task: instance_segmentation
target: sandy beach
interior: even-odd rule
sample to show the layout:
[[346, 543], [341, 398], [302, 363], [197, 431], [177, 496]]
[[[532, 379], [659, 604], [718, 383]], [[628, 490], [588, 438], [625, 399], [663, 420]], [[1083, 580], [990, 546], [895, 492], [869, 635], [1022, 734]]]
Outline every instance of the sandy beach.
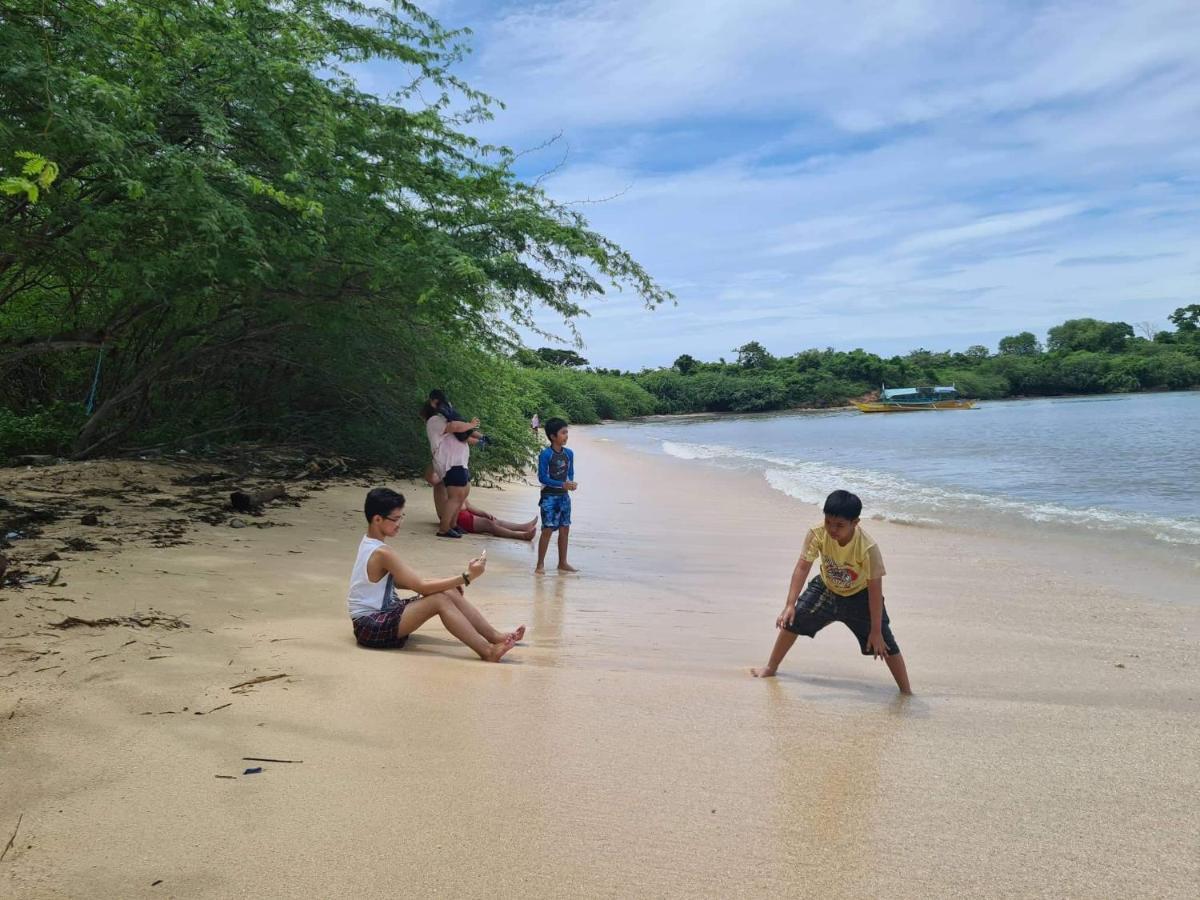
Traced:
[[[483, 664], [433, 621], [397, 652], [358, 649], [346, 617], [345, 588], [359, 538], [366, 479], [342, 479], [249, 523], [276, 527], [176, 526], [179, 545], [154, 547], [153, 510], [124, 511], [115, 498], [89, 498], [86, 507], [111, 506], [90, 529], [72, 514], [4, 553], [25, 560], [59, 550], [58, 583], [0, 588], [0, 840], [0, 895], [31, 898], [444, 896], [725, 897], [1192, 897], [1200, 893], [1200, 611], [1193, 573], [1139, 573], [1135, 562], [947, 529], [863, 521], [886, 557], [888, 606], [917, 696], [900, 698], [883, 663], [859, 656], [851, 634], [837, 626], [797, 644], [775, 680], [757, 681], [746, 670], [765, 661], [799, 542], [819, 514], [746, 475], [639, 453], [607, 440], [602, 427], [571, 432], [578, 463], [571, 559], [582, 574], [533, 577], [534, 547], [499, 538], [436, 539], [429, 488], [403, 483], [409, 515], [395, 545], [420, 573], [450, 576], [486, 546], [489, 569], [468, 594], [498, 627], [528, 624], [526, 640], [499, 665]], [[131, 471], [169, 492], [169, 466], [135, 461], [0, 472], [0, 495], [28, 501], [49, 476], [69, 487]], [[534, 515], [537, 490], [533, 483], [472, 491], [475, 504], [514, 521]], [[126, 617], [155, 610], [160, 624], [51, 628], [66, 617]], [[66, 537], [89, 538], [99, 550], [63, 551]]]

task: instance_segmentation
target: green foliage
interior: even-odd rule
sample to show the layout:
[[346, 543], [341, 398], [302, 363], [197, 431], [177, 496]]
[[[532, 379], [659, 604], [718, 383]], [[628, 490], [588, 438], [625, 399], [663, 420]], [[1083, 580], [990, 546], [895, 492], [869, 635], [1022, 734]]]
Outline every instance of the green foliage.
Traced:
[[1168, 318], [1175, 326], [1179, 332], [1190, 335], [1200, 332], [1200, 304], [1192, 304], [1185, 307], [1177, 308]]
[[590, 424], [606, 419], [624, 419], [651, 414], [657, 411], [658, 404], [653, 396], [633, 380], [625, 377], [559, 369], [545, 369], [529, 372], [533, 386], [530, 396], [533, 402], [529, 408], [539, 411], [544, 419], [550, 416], [560, 416], [575, 424]]
[[737, 363], [740, 367], [750, 369], [760, 369], [768, 366], [773, 358], [759, 342], [751, 341], [733, 351], [737, 354]]
[[36, 408], [24, 414], [0, 407], [0, 463], [6, 463], [19, 454], [42, 454], [61, 455], [66, 453], [84, 418], [82, 405], [59, 403], [47, 408]]
[[1063, 351], [1067, 352], [1078, 351], [1113, 353], [1120, 352], [1134, 336], [1133, 328], [1129, 324], [1121, 322], [1106, 322], [1090, 318], [1069, 320], [1049, 330], [1047, 348], [1051, 352]]
[[[504, 432], [503, 448], [480, 455], [484, 465], [515, 465], [524, 451], [518, 423], [520, 379], [504, 354], [517, 346], [517, 327], [536, 328], [535, 311], [558, 315], [568, 330], [587, 302], [614, 286], [632, 289], [650, 308], [670, 298], [624, 250], [590, 228], [581, 215], [514, 177], [512, 152], [480, 145], [465, 129], [490, 116], [495, 103], [458, 80], [450, 70], [465, 50], [462, 33], [446, 31], [411, 3], [371, 4], [351, 0], [208, 0], [204, 3], [45, 3], [40, 0], [5, 0], [0, 15], [0, 158], [24, 161], [0, 194], [0, 403], [24, 418], [36, 407], [87, 397], [97, 351], [105, 352], [98, 407], [70, 441], [75, 456], [152, 443], [254, 439], [312, 442], [380, 462], [414, 465], [423, 439], [416, 412], [426, 389], [436, 383]], [[407, 87], [385, 100], [360, 89], [348, 69], [372, 60], [407, 76]]]
[[690, 354], [681, 354], [674, 362], [672, 368], [683, 375], [690, 375], [696, 368], [697, 362]]
[[1006, 356], [1031, 356], [1040, 353], [1042, 349], [1035, 335], [1031, 332], [1026, 331], [1015, 335], [1003, 338], [999, 341], [998, 350], [999, 354]]
[[533, 352], [547, 365], [573, 368], [587, 366], [589, 361], [571, 349], [542, 347]]
[[[841, 406], [884, 385], [956, 384], [963, 396], [981, 399], [1071, 393], [1123, 392], [1157, 388], [1181, 389], [1200, 385], [1200, 342], [1188, 342], [1188, 307], [1171, 320], [1185, 323], [1170, 341], [1135, 339], [1125, 324], [1076, 319], [1052, 330], [1054, 352], [1044, 352], [1031, 331], [1003, 338], [996, 356], [979, 344], [959, 353], [917, 349], [902, 357], [883, 358], [861, 349], [846, 351], [809, 349], [781, 359], [757, 353], [762, 345], [752, 341], [740, 348], [738, 365], [701, 362], [684, 353], [668, 368], [646, 371], [631, 377], [657, 400], [660, 413], [747, 412], [789, 408]], [[1077, 343], [1108, 350], [1066, 349]]]
[[25, 200], [31, 204], [37, 202], [41, 193], [48, 189], [58, 176], [59, 168], [57, 164], [38, 154], [28, 151], [15, 151], [14, 156], [25, 160], [19, 176], [9, 176], [0, 178], [0, 194], [9, 196], [24, 195]]

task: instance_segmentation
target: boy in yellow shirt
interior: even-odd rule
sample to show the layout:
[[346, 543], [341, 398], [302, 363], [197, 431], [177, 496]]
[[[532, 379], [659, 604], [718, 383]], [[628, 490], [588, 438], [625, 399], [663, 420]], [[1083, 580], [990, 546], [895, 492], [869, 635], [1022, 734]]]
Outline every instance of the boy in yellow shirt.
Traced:
[[[799, 635], [814, 637], [818, 631], [834, 621], [841, 621], [856, 635], [862, 654], [885, 660], [902, 694], [912, 694], [903, 657], [891, 631], [882, 591], [882, 580], [885, 570], [877, 544], [859, 526], [862, 504], [857, 495], [838, 489], [829, 495], [823, 507], [824, 524], [808, 530], [801, 556], [793, 570], [784, 609], [775, 622], [779, 632], [766, 666], [750, 670], [758, 678], [771, 678]], [[801, 592], [812, 566], [820, 557], [820, 571]]]

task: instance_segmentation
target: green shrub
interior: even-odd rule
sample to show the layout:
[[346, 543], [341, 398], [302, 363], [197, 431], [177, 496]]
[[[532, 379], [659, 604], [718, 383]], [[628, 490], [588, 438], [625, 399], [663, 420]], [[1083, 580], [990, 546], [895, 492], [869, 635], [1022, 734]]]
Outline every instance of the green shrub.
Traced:
[[15, 456], [25, 454], [40, 454], [63, 455], [68, 453], [71, 443], [87, 416], [81, 404], [73, 403], [57, 403], [47, 408], [43, 408], [27, 414], [19, 414], [5, 408], [0, 408], [0, 463], [7, 463]]

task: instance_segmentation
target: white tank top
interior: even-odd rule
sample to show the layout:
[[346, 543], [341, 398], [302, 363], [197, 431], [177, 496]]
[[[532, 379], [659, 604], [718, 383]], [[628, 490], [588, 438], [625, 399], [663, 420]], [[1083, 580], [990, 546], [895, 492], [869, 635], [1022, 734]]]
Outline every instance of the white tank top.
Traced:
[[385, 545], [383, 541], [364, 536], [360, 544], [357, 557], [351, 576], [348, 597], [348, 610], [352, 619], [389, 609], [394, 600], [393, 578], [390, 572], [377, 582], [370, 582], [368, 575], [368, 563], [373, 553]]

